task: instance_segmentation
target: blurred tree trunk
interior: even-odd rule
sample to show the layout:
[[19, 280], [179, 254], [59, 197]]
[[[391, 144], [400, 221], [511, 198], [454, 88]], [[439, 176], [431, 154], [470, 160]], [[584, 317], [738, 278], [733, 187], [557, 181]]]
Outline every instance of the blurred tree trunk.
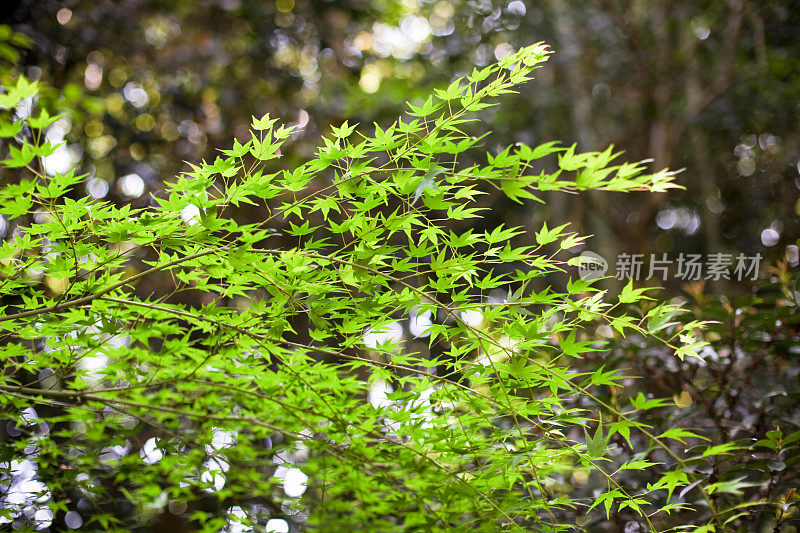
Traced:
[[[592, 97], [581, 61], [582, 48], [574, 18], [562, 0], [550, 0], [550, 6], [554, 16], [554, 23], [557, 39], [556, 45], [562, 59], [559, 63], [569, 94], [571, 126], [581, 151], [591, 151], [600, 149], [592, 120]], [[587, 220], [575, 220], [594, 236], [588, 243], [588, 248], [594, 250], [607, 260], [612, 270], [620, 250], [618, 245], [619, 237], [614, 234], [608, 219], [612, 214], [601, 208], [602, 204], [599, 200], [596, 190], [572, 199], [573, 208], [580, 202], [580, 212]], [[612, 278], [602, 281], [601, 286], [610, 289], [619, 284]], [[587, 201], [594, 207], [590, 209], [584, 208]]]

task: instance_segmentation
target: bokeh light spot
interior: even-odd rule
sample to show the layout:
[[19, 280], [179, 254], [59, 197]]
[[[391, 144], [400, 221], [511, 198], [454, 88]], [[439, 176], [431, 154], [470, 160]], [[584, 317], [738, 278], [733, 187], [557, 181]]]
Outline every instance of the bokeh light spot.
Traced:
[[775, 246], [779, 242], [780, 236], [779, 232], [772, 228], [765, 228], [761, 233], [761, 241], [763, 245], [768, 247]]
[[289, 529], [288, 523], [282, 519], [269, 519], [265, 527], [267, 533], [288, 533]]
[[120, 178], [117, 185], [121, 193], [126, 196], [132, 198], [138, 198], [144, 193], [145, 187], [144, 180], [137, 174], [129, 174]]
[[77, 529], [81, 527], [83, 523], [83, 521], [79, 513], [73, 511], [69, 511], [65, 516], [64, 520], [68, 528], [73, 529]]
[[99, 199], [104, 198], [108, 193], [110, 188], [108, 182], [103, 179], [94, 177], [96, 178], [89, 179], [86, 185], [86, 189], [88, 194], [94, 198]]
[[294, 0], [276, 0], [276, 6], [279, 11], [283, 13], [287, 13], [293, 10], [295, 6]]
[[70, 9], [66, 8], [62, 8], [57, 11], [56, 15], [56, 19], [60, 25], [66, 25], [72, 19], [73, 13]]

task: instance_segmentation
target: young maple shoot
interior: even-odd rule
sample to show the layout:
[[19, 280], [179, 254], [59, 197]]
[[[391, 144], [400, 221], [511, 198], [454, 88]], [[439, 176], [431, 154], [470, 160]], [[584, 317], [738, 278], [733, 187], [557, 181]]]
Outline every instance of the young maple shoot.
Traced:
[[[474, 151], [479, 139], [464, 132], [478, 113], [529, 79], [550, 54], [545, 45], [536, 43], [453, 82], [391, 124], [368, 129], [346, 122], [323, 137], [314, 158], [294, 168], [281, 168], [281, 148], [294, 131], [268, 116], [252, 120], [252, 137], [167, 182], [145, 208], [117, 205], [73, 192], [87, 179], [78, 172], [47, 173], [42, 162], [60, 148], [45, 141], [44, 131], [58, 118], [33, 110], [39, 85], [20, 77], [0, 95], [4, 158], [0, 210], [10, 231], [0, 247], [0, 310], [3, 414], [15, 424], [14, 436], [0, 442], [0, 484], [13, 488], [0, 497], [0, 522], [36, 530], [78, 512], [88, 528], [138, 529], [162, 521], [168, 505], [201, 530], [265, 526], [268, 520], [284, 520], [297, 529], [388, 531], [433, 529], [557, 531], [618, 515], [654, 531], [660, 514], [694, 507], [698, 522], [713, 525], [721, 519], [713, 498], [672, 444], [700, 436], [679, 426], [657, 435], [639, 417], [665, 402], [640, 396], [604, 401], [598, 390], [622, 390], [627, 376], [612, 371], [579, 372], [574, 363], [603, 344], [590, 333], [599, 321], [622, 333], [652, 336], [638, 318], [620, 311], [646, 298], [641, 290], [626, 286], [618, 301], [589, 282], [574, 279], [560, 292], [542, 281], [570, 266], [550, 248], [568, 249], [583, 241], [567, 227], [473, 229], [483, 216], [481, 195], [498, 190], [520, 204], [544, 191], [663, 191], [676, 186], [670, 171], [649, 173], [643, 164], [618, 163], [614, 149], [585, 153], [553, 143], [509, 146], [481, 164], [466, 164], [458, 155]], [[663, 340], [681, 355], [696, 356], [695, 323], [686, 330], [672, 328]], [[656, 471], [658, 481], [648, 487], [628, 484], [624, 470]], [[572, 494], [569, 479], [594, 479], [601, 490], [593, 495]], [[244, 224], [233, 214], [245, 203], [264, 213], [260, 221]], [[649, 317], [653, 323], [677, 308], [660, 306]], [[182, 304], [173, 297], [190, 290], [198, 298]], [[36, 491], [20, 490], [22, 475]]]

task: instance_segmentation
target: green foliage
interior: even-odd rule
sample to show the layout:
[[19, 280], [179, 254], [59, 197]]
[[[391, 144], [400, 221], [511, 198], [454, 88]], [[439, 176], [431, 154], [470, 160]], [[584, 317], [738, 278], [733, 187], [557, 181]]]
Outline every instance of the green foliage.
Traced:
[[[629, 387], [631, 406], [642, 412], [642, 418], [660, 438], [685, 450], [688, 455], [685, 468], [668, 469], [660, 478], [652, 471], [637, 479], [652, 490], [667, 489], [667, 501], [674, 495], [691, 504], [693, 495], [682, 492], [692, 484], [689, 474], [705, 485], [718, 510], [717, 531], [783, 530], [800, 523], [796, 481], [800, 476], [800, 454], [797, 447], [800, 436], [796, 405], [800, 398], [795, 360], [800, 339], [797, 283], [798, 273], [788, 269], [786, 263], [779, 263], [752, 294], [732, 297], [716, 297], [705, 293], [703, 281], [687, 286], [686, 291], [692, 299], [683, 303], [697, 319], [681, 325], [676, 316], [676, 303], [664, 303], [639, 310], [649, 331], [675, 330], [684, 332], [702, 328], [701, 339], [689, 342], [704, 344], [691, 349], [697, 355], [679, 360], [680, 353], [655, 344], [638, 333], [612, 339], [609, 352], [600, 357], [588, 356], [581, 363], [581, 371], [632, 372], [648, 378]], [[648, 443], [633, 433], [629, 443], [633, 449], [643, 449]], [[679, 513], [669, 524], [698, 523], [689, 516]], [[614, 402], [614, 391], [600, 398]], [[699, 429], [672, 427], [678, 419], [683, 425]], [[673, 396], [672, 400], [655, 399], [649, 396]]]
[[18, 63], [20, 54], [19, 49], [30, 46], [30, 39], [22, 34], [14, 32], [12, 28], [6, 25], [0, 25], [0, 61], [14, 66]]
[[[682, 453], [668, 442], [697, 438], [693, 432], [674, 425], [658, 434], [642, 417], [664, 403], [641, 395], [603, 399], [604, 390], [623, 390], [630, 377], [616, 369], [580, 370], [578, 363], [604, 345], [586, 332], [600, 322], [647, 337], [653, 335], [619, 308], [645, 300], [642, 290], [627, 286], [613, 306], [604, 292], [578, 279], [559, 292], [545, 278], [568, 268], [546, 245], [569, 249], [582, 240], [564, 226], [536, 229], [536, 247], [517, 243], [528, 228], [476, 228], [483, 215], [474, 202], [489, 186], [518, 201], [537, 198], [537, 191], [661, 191], [674, 187], [670, 171], [649, 174], [641, 164], [613, 164], [614, 150], [581, 154], [554, 144], [509, 146], [483, 164], [461, 164], [458, 157], [479, 141], [463, 132], [473, 114], [529, 79], [550, 52], [535, 44], [454, 82], [391, 124], [367, 129], [345, 122], [324, 136], [314, 158], [290, 169], [280, 166], [281, 149], [293, 132], [269, 116], [253, 119], [250, 139], [174, 178], [146, 209], [115, 205], [70, 193], [84, 178], [73, 173], [48, 175], [40, 161], [58, 149], [44, 140], [43, 131], [54, 119], [45, 111], [29, 114], [39, 86], [22, 78], [5, 88], [0, 104], [6, 110], [0, 129], [9, 149], [3, 165], [15, 178], [0, 191], [0, 209], [11, 230], [0, 251], [2, 411], [13, 422], [14, 436], [0, 443], [6, 486], [28, 473], [40, 481], [40, 494], [3, 501], [2, 520], [33, 529], [49, 516], [61, 524], [67, 512], [80, 513], [87, 528], [152, 528], [168, 513], [185, 515], [198, 530], [217, 531], [233, 521], [264, 525], [268, 519], [285, 519], [295, 527], [378, 531], [455, 529], [556, 531], [617, 516], [655, 531], [665, 514], [680, 509], [699, 524], [721, 526], [715, 495], [741, 490], [739, 481], [708, 482], [687, 462], [715, 459], [745, 445], [731, 443]], [[677, 356], [693, 356], [705, 343], [693, 338], [694, 325], [670, 330], [662, 342]], [[254, 205], [264, 215], [257, 224], [237, 221], [229, 206]], [[603, 489], [596, 494], [572, 495], [569, 479], [590, 479]], [[678, 312], [663, 306], [649, 321], [650, 331], [666, 330], [661, 314]], [[275, 247], [276, 225], [284, 222], [292, 247]], [[454, 219], [476, 224], [458, 234], [443, 223]], [[630, 471], [656, 476], [648, 487], [631, 480]], [[698, 495], [694, 506], [674, 494], [678, 489]], [[202, 307], [181, 303], [187, 292], [199, 295]], [[400, 334], [408, 316], [417, 333]], [[782, 435], [768, 442], [788, 445]], [[168, 282], [170, 291], [153, 291]]]

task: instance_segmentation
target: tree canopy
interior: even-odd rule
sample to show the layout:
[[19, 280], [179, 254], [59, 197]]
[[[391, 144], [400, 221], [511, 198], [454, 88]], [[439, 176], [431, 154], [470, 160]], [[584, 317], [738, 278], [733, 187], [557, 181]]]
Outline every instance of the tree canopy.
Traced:
[[[387, 3], [351, 6], [284, 0], [273, 3], [209, 2], [205, 11], [175, 3], [75, 4], [21, 2], [9, 11], [13, 27], [0, 27], [3, 87], [0, 91], [0, 369], [0, 524], [22, 530], [387, 531], [476, 530], [719, 531], [790, 527], [798, 522], [798, 305], [793, 176], [796, 147], [786, 108], [794, 81], [786, 67], [796, 44], [779, 31], [795, 16], [775, 3], [676, 4], [677, 9], [613, 2], [493, 6], [491, 2]], [[649, 283], [580, 276], [586, 246], [610, 257], [619, 252], [759, 252], [765, 260], [746, 280], [713, 275], [661, 293]], [[768, 78], [777, 84], [747, 115], [740, 102]], [[559, 45], [528, 44], [532, 27]], [[140, 34], [131, 43], [111, 36]], [[689, 165], [680, 175], [665, 165]], [[769, 188], [755, 182], [768, 173]]]

